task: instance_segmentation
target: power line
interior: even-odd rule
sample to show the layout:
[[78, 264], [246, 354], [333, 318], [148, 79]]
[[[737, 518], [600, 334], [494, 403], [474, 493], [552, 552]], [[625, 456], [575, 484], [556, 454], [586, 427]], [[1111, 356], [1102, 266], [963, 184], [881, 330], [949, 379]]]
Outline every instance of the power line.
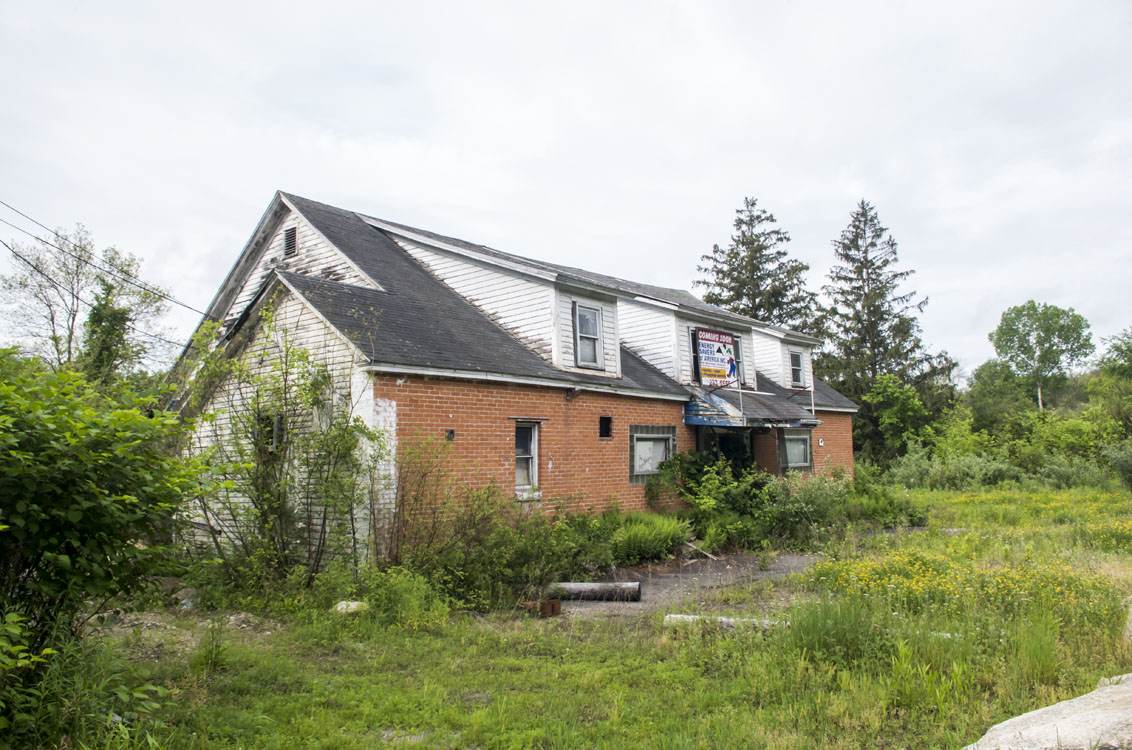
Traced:
[[[0, 240], [2, 245], [17, 258], [26, 264], [33, 270], [44, 278], [62, 294], [73, 298], [92, 309], [94, 305], [84, 299], [75, 292], [69, 291], [32, 261], [17, 251], [4, 240]], [[138, 328], [127, 322], [125, 326], [135, 332], [176, 347], [183, 347], [185, 343], [170, 340], [154, 333]]]
[[[35, 239], [103, 272], [184, 308], [208, 318], [208, 314], [161, 291], [142, 282], [136, 278], [117, 270], [103, 267], [89, 258], [85, 258], [55, 244], [7, 220], [0, 218], [1, 222]], [[2, 200], [0, 204], [35, 224], [56, 237], [69, 243], [74, 247], [79, 248], [75, 243]]]

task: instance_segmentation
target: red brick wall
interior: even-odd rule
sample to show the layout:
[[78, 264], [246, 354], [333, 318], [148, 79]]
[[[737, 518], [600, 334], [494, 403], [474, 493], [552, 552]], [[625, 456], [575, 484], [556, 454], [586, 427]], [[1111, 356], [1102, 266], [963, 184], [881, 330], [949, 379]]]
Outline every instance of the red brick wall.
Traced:
[[[852, 426], [850, 413], [832, 412], [818, 410], [816, 415], [823, 423], [812, 430], [812, 449], [814, 470], [818, 473], [826, 473], [835, 466], [843, 466], [847, 471], [847, 476], [853, 478]], [[777, 430], [769, 433], [755, 436], [754, 451], [756, 463], [761, 467], [772, 473], [777, 473]]]
[[777, 431], [773, 430], [764, 434], [756, 434], [754, 438], [754, 458], [759, 467], [773, 474], [778, 474]]
[[[624, 510], [645, 507], [644, 486], [629, 484], [629, 425], [676, 426], [677, 450], [694, 450], [694, 433], [683, 422], [683, 401], [669, 401], [582, 392], [567, 401], [565, 389], [415, 377], [376, 376], [374, 397], [397, 402], [397, 443], [425, 438], [443, 441], [447, 430], [454, 430], [453, 458], [467, 467], [466, 480], [475, 487], [494, 482], [506, 492], [515, 489], [515, 429], [516, 417], [539, 419], [538, 484], [545, 505], [561, 500], [568, 511], [601, 510], [615, 504]], [[599, 416], [613, 416], [612, 438], [599, 438]]]
[[815, 415], [823, 422], [813, 432], [812, 450], [815, 470], [819, 472], [826, 472], [833, 466], [843, 466], [847, 471], [847, 476], [852, 478], [854, 469], [852, 441], [852, 413], [822, 411], [818, 410]]

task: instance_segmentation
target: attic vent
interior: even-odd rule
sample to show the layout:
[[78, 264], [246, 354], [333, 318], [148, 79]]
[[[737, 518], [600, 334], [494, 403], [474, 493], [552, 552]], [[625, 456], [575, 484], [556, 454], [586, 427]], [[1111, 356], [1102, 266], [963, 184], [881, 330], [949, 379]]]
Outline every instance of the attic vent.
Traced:
[[288, 258], [294, 256], [297, 251], [297, 229], [293, 227], [285, 230], [284, 235], [284, 250], [283, 257]]

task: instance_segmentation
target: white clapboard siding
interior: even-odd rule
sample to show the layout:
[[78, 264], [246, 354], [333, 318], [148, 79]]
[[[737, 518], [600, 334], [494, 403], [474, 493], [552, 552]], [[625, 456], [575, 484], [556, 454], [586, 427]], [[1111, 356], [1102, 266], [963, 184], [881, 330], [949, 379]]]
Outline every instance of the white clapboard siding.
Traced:
[[[385, 405], [375, 404], [371, 377], [359, 369], [355, 349], [331, 328], [298, 297], [284, 291], [274, 301], [275, 331], [257, 328], [239, 356], [254, 374], [269, 372], [280, 356], [283, 347], [304, 349], [312, 363], [326, 365], [331, 380], [334, 400], [339, 404], [349, 403], [352, 415], [383, 432], [384, 457], [378, 467], [379, 476], [391, 476], [394, 447], [390, 442], [395, 432], [395, 413], [392, 424]], [[229, 378], [218, 384], [201, 412], [212, 415], [211, 420], [201, 419], [196, 423], [188, 449], [190, 453], [203, 454], [213, 452], [211, 459], [216, 464], [236, 458], [233, 441], [247, 442], [246, 429], [255, 397], [255, 386]], [[382, 529], [390, 516], [395, 500], [383, 481], [375, 507], [360, 509], [356, 522], [361, 550], [366, 548], [373, 522], [369, 517], [371, 510], [376, 516], [377, 528]], [[212, 525], [227, 530], [234, 528], [247, 501], [235, 491], [216, 507], [217, 513], [208, 519]], [[303, 430], [316, 429], [314, 412], [309, 415], [292, 415], [291, 426]], [[318, 502], [320, 498], [296, 498], [300, 502]]]
[[[561, 357], [557, 366], [562, 370], [591, 374], [602, 374], [614, 377], [620, 377], [619, 338], [616, 303], [608, 300], [599, 300], [559, 291], [558, 296], [558, 340]], [[575, 366], [573, 304], [601, 309], [602, 322], [603, 370]]]
[[554, 362], [554, 288], [550, 283], [533, 280], [501, 268], [478, 263], [449, 253], [415, 244], [398, 237], [397, 242], [436, 276], [548, 362]]
[[618, 324], [622, 343], [655, 367], [673, 378], [677, 378], [676, 331], [676, 320], [674, 312], [654, 305], [640, 303], [619, 299], [617, 304]]
[[[225, 320], [238, 317], [255, 296], [274, 269], [282, 269], [301, 274], [362, 286], [373, 286], [373, 282], [360, 273], [335, 247], [325, 240], [308, 222], [295, 212], [289, 212], [281, 221], [254, 268], [249, 275], [224, 316]], [[296, 228], [296, 253], [290, 258], [284, 259], [284, 232], [290, 228]]]
[[783, 367], [783, 346], [780, 339], [757, 330], [752, 330], [752, 341], [754, 357], [753, 361], [758, 371], [780, 386], [789, 387], [789, 384], [784, 382]]

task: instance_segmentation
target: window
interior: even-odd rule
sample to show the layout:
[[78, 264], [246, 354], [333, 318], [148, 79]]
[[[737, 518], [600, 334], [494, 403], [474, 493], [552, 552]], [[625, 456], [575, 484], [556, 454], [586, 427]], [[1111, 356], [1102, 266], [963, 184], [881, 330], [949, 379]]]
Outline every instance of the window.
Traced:
[[284, 249], [283, 258], [289, 258], [296, 254], [297, 250], [297, 229], [293, 227], [285, 230], [284, 235]]
[[650, 476], [656, 475], [659, 471], [659, 466], [673, 454], [675, 446], [676, 428], [667, 426], [655, 426], [631, 425], [629, 429], [630, 449], [630, 482], [634, 484], [644, 484]]
[[792, 385], [798, 387], [805, 387], [802, 352], [798, 351], [790, 351], [791, 381]]
[[613, 427], [613, 420], [612, 416], [599, 416], [599, 438], [608, 438], [612, 437]]
[[261, 411], [256, 414], [252, 430], [253, 445], [257, 453], [262, 456], [269, 456], [278, 452], [282, 448], [284, 436], [284, 424], [282, 415]]
[[515, 452], [516, 492], [521, 495], [532, 493], [537, 485], [538, 458], [538, 423], [518, 422], [515, 428]]
[[811, 453], [811, 434], [809, 430], [784, 430], [783, 435], [785, 450], [785, 467], [790, 470], [810, 470], [812, 464]]
[[736, 364], [739, 384], [745, 384], [745, 372], [742, 357], [742, 337], [737, 335], [734, 338], [734, 357]]
[[601, 332], [601, 308], [588, 307], [574, 303], [575, 366], [603, 369], [603, 350]]

